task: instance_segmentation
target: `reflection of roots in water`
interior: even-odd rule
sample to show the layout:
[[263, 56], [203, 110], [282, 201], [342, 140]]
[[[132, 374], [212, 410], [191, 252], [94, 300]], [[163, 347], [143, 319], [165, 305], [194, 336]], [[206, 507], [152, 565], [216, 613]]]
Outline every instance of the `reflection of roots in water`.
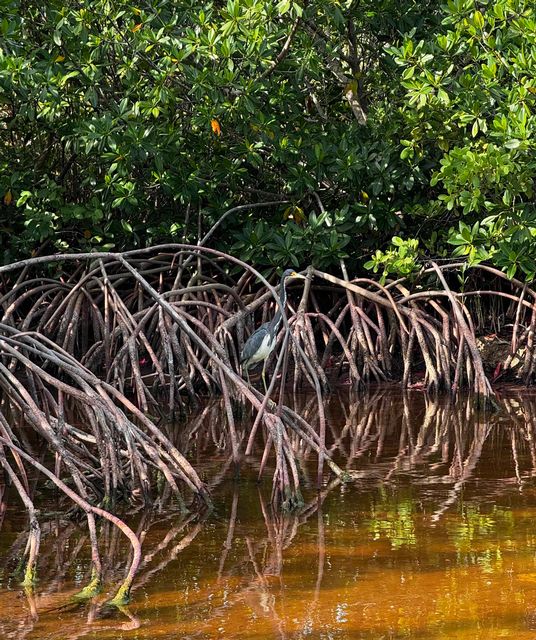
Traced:
[[[453, 485], [448, 496], [431, 518], [435, 522], [453, 504], [466, 481], [471, 478], [480, 459], [485, 443], [510, 448], [513, 464], [511, 476], [503, 480], [505, 486], [515, 481], [521, 488], [526, 479], [536, 474], [536, 397], [518, 396], [512, 391], [500, 399], [500, 412], [487, 413], [476, 408], [471, 395], [454, 400], [445, 397], [438, 400], [419, 392], [395, 393], [391, 387], [367, 394], [332, 397], [325, 408], [328, 430], [326, 439], [328, 452], [354, 481], [388, 482], [400, 474], [420, 470], [428, 482], [439, 482]], [[216, 451], [220, 457], [218, 470], [206, 468], [210, 487], [216, 487], [226, 475], [231, 465], [230, 446], [221, 416], [221, 403], [215, 399], [181, 433], [182, 448], [200, 460], [211, 459]], [[315, 461], [315, 452], [298, 434], [290, 434], [289, 441], [298, 464], [304, 486], [312, 487], [311, 471]], [[315, 427], [316, 398], [296, 395], [289, 405]], [[258, 430], [254, 446], [257, 451], [262, 451], [271, 435], [265, 430]], [[248, 436], [249, 421], [237, 425], [237, 435], [242, 442]], [[248, 459], [253, 469], [259, 469], [258, 455]], [[530, 457], [530, 467], [523, 469], [520, 460]]]
[[[450, 484], [449, 493], [429, 518], [434, 523], [455, 503], [464, 484], [474, 476], [485, 445], [511, 450], [511, 464], [501, 484], [507, 489], [514, 482], [522, 489], [524, 482], [536, 473], [536, 397], [517, 397], [513, 392], [501, 399], [501, 413], [489, 415], [476, 411], [470, 396], [453, 401], [446, 398], [438, 401], [418, 392], [394, 394], [392, 389], [380, 389], [373, 393], [346, 398], [334, 396], [326, 406], [327, 440], [329, 453], [351, 473], [356, 485], [392, 483], [399, 475], [418, 473], [418, 482]], [[277, 625], [281, 624], [274, 607], [273, 582], [281, 577], [284, 551], [292, 544], [301, 525], [316, 513], [318, 518], [316, 599], [320, 591], [324, 567], [324, 526], [321, 507], [327, 495], [342, 482], [339, 477], [330, 481], [326, 474], [324, 489], [292, 514], [283, 514], [272, 507], [260, 491], [258, 497], [267, 535], [261, 540], [246, 537], [246, 551], [240, 571], [249, 565], [251, 577], [231, 598], [244, 601]], [[41, 531], [44, 542], [39, 557], [40, 575], [53, 576], [37, 594], [28, 589], [28, 607], [24, 620], [17, 620], [17, 633], [13, 635], [13, 620], [0, 622], [0, 637], [20, 639], [35, 627], [39, 612], [65, 603], [65, 593], [57, 595], [77, 565], [88, 566], [87, 553], [89, 538], [76, 524], [63, 518], [42, 518]], [[190, 460], [196, 460], [207, 484], [214, 490], [232, 473], [232, 446], [223, 419], [221, 401], [209, 402], [188, 424], [168, 425], [166, 434]], [[144, 547], [134, 591], [151, 582], [187, 547], [203, 528], [203, 521], [193, 516], [177, 520], [176, 514], [159, 520], [144, 511], [138, 511], [136, 533]], [[124, 573], [130, 561], [125, 555], [119, 530], [110, 523], [100, 522], [98, 540], [103, 576], [115, 578]], [[231, 507], [227, 536], [221, 552], [219, 574], [221, 581], [228, 573], [228, 555], [233, 544], [239, 499], [237, 484]], [[306, 480], [316, 460], [314, 448], [294, 433], [289, 443]], [[0, 570], [6, 575], [14, 571], [24, 549], [27, 534], [21, 533], [0, 563]], [[98, 598], [88, 606], [88, 626], [112, 625]], [[296, 396], [293, 408], [314, 425], [315, 401], [303, 396]], [[149, 534], [152, 528], [169, 522], [167, 533], [155, 542]], [[256, 450], [263, 450], [270, 433], [260, 428], [254, 444]], [[235, 426], [240, 441], [247, 439], [249, 421], [245, 418]], [[88, 632], [88, 628], [62, 632], [62, 637], [73, 638]], [[258, 455], [244, 461], [258, 470]], [[116, 624], [134, 626], [140, 622], [130, 616], [128, 621]], [[5, 499], [0, 514], [0, 525], [5, 515]], [[309, 616], [317, 604], [316, 600], [310, 605]], [[234, 573], [241, 564], [233, 560]]]
[[[536, 469], [536, 397], [524, 397], [520, 401], [513, 391], [500, 399], [500, 411], [492, 413], [482, 412], [475, 408], [472, 395], [453, 400], [446, 396], [438, 400], [419, 392], [398, 392], [392, 388], [385, 388], [369, 394], [331, 397], [325, 408], [328, 428], [326, 447], [331, 456], [356, 479], [373, 479], [388, 480], [398, 473], [423, 465], [439, 474], [442, 470], [445, 478], [457, 481], [467, 479], [480, 457], [482, 446], [492, 436], [494, 444], [500, 438], [507, 438], [515, 465], [515, 477], [522, 483], [518, 455], [529, 452], [532, 463], [532, 469]], [[187, 425], [170, 426], [170, 438], [178, 437], [181, 450], [200, 465], [211, 487], [216, 487], [229, 472], [231, 444], [222, 416], [222, 404], [218, 399], [210, 401]], [[294, 433], [289, 437], [293, 452], [300, 465], [300, 471], [307, 476], [315, 453], [308, 443]], [[293, 397], [293, 409], [315, 426], [316, 399], [302, 395]], [[254, 446], [256, 451], [262, 451], [270, 434], [265, 430], [258, 430]], [[241, 442], [249, 435], [250, 421], [245, 417], [236, 427]], [[258, 469], [258, 455], [245, 460]], [[500, 434], [494, 427], [501, 425]]]
[[[121, 630], [137, 629], [141, 621], [125, 607], [117, 608], [126, 619], [115, 621], [117, 610], [107, 606], [105, 596], [100, 596], [85, 604], [67, 602], [67, 597], [76, 591], [73, 587], [59, 593], [67, 576], [80, 571], [80, 565], [89, 566], [88, 559], [81, 554], [87, 552], [88, 536], [72, 522], [57, 518], [43, 522], [43, 536], [47, 543], [40, 559], [40, 574], [54, 576], [38, 593], [31, 589], [26, 590], [27, 608], [2, 604], [2, 610], [11, 612], [0, 620], [0, 637], [10, 640], [22, 640], [37, 628], [40, 613], [45, 616], [74, 613], [85, 608], [87, 613], [86, 624], [69, 624], [67, 619], [61, 630], [61, 639], [73, 640], [92, 631]], [[271, 616], [281, 626], [274, 608], [274, 598], [270, 591], [270, 581], [281, 575], [283, 552], [293, 541], [299, 528], [321, 505], [327, 495], [341, 481], [335, 480], [312, 501], [304, 506], [299, 513], [284, 515], [267, 503], [265, 498], [259, 491], [259, 499], [266, 530], [266, 537], [254, 540], [246, 536], [247, 553], [242, 562], [253, 567], [253, 577], [233, 598], [247, 601], [262, 614]], [[144, 511], [141, 515], [136, 533], [144, 542], [145, 549], [133, 591], [139, 590], [165, 569], [195, 538], [202, 529], [204, 522], [193, 515], [176, 522], [177, 514], [161, 519]], [[104, 561], [103, 571], [106, 576], [120, 574], [128, 562], [124, 557], [117, 529], [108, 523], [103, 523], [100, 534], [99, 543]], [[220, 576], [224, 576], [227, 554], [233, 543], [239, 496], [239, 486], [235, 485], [227, 538], [221, 552], [220, 565]], [[3, 559], [0, 567], [3, 573], [10, 572], [20, 553], [22, 533]], [[160, 530], [168, 527], [167, 532], [158, 540], [152, 541], [151, 529]], [[15, 592], [5, 592], [4, 597], [9, 598]]]
[[[87, 625], [80, 625], [80, 621], [70, 629], [68, 625], [61, 630], [61, 639], [75, 640], [95, 629], [103, 631], [107, 629], [130, 630], [138, 628], [141, 622], [125, 606], [109, 607], [106, 595], [97, 596], [87, 603], [67, 601], [67, 598], [75, 596], [75, 587], [64, 588], [64, 582], [73, 583], [65, 576], [80, 572], [80, 566], [89, 567], [87, 552], [88, 536], [74, 523], [58, 518], [43, 522], [42, 528], [43, 536], [47, 543], [40, 557], [40, 574], [54, 577], [37, 592], [30, 588], [25, 590], [27, 601], [27, 613], [19, 606], [9, 608], [2, 606], [2, 610], [11, 612], [11, 617], [3, 616], [0, 622], [0, 637], [8, 639], [21, 640], [33, 630], [39, 618], [39, 613], [50, 616], [61, 612], [73, 612], [87, 608]], [[169, 527], [164, 536], [146, 549], [139, 566], [137, 580], [132, 591], [139, 590], [172, 562], [183, 549], [187, 547], [202, 529], [203, 521], [193, 514], [177, 522], [177, 515], [173, 514], [165, 518], [159, 518], [147, 512], [142, 512], [136, 532], [140, 540], [145, 540], [153, 527]], [[118, 529], [105, 521], [100, 528], [99, 545], [103, 559], [103, 575], [114, 578], [123, 573], [130, 560], [124, 556]], [[24, 534], [20, 534], [0, 564], [3, 573], [9, 573], [16, 563], [21, 549]], [[128, 619], [112, 623], [112, 619], [118, 617], [117, 610]], [[86, 568], [86, 581], [89, 577], [90, 568]], [[5, 598], [9, 597], [13, 592], [5, 592]]]

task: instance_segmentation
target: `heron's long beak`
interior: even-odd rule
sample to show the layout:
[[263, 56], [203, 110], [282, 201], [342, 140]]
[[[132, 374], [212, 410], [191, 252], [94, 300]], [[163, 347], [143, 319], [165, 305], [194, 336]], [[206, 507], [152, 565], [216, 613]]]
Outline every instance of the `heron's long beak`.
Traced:
[[307, 280], [307, 277], [301, 274], [297, 273], [296, 273], [291, 277], [306, 280]]

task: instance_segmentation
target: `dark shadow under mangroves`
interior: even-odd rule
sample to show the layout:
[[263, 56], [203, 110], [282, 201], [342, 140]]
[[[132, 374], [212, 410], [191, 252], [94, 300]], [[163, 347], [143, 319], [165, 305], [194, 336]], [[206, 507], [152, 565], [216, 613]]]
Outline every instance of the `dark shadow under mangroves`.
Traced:
[[[10, 489], [0, 486], [0, 637], [9, 640], [111, 639], [232, 638], [256, 639], [285, 638], [406, 638], [425, 639], [534, 638], [536, 630], [536, 397], [525, 390], [503, 392], [499, 414], [477, 413], [470, 397], [433, 399], [424, 394], [384, 388], [359, 396], [334, 396], [326, 407], [329, 449], [337, 464], [357, 472], [349, 484], [325, 475], [321, 492], [316, 491], [316, 456], [306, 443], [296, 437], [291, 443], [306, 487], [305, 505], [290, 515], [271, 509], [269, 483], [258, 485], [259, 464], [274, 465], [270, 457], [259, 463], [270, 435], [259, 429], [254, 445], [255, 454], [241, 462], [241, 476], [237, 479], [221, 402], [210, 401], [186, 423], [167, 425], [168, 434], [201, 470], [219, 505], [216, 513], [204, 519], [182, 514], [164, 499], [151, 510], [122, 514], [143, 542], [143, 557], [129, 606], [121, 609], [106, 607], [107, 592], [86, 603], [71, 599], [89, 580], [90, 546], [86, 530], [64, 514], [62, 499], [50, 494], [34, 496], [41, 509], [43, 545], [39, 561], [39, 580], [34, 589], [22, 590], [19, 563], [24, 550], [26, 521]], [[129, 561], [129, 550], [116, 528], [102, 521], [97, 532], [107, 585], [122, 576]], [[296, 409], [314, 426], [315, 400], [294, 398]], [[244, 451], [251, 426], [251, 415], [235, 424]]]

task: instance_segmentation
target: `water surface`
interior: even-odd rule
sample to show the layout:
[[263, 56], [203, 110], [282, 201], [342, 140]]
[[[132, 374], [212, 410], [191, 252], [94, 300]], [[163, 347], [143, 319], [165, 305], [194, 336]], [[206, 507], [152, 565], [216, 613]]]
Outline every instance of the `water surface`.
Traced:
[[[128, 544], [104, 523], [100, 530], [100, 545], [110, 592], [90, 604], [74, 605], [69, 598], [88, 582], [89, 544], [83, 525], [67, 520], [53, 497], [42, 495], [43, 546], [39, 566], [39, 582], [33, 595], [22, 591], [14, 569], [24, 545], [25, 515], [13, 494], [4, 488], [4, 509], [0, 539], [0, 638], [54, 640], [71, 638], [178, 639], [239, 638], [261, 640], [277, 638], [442, 639], [536, 638], [536, 398], [525, 392], [504, 392], [502, 413], [492, 416], [475, 413], [470, 399], [433, 401], [417, 391], [405, 395], [387, 388], [358, 398], [336, 397], [326, 407], [330, 445], [339, 464], [360, 471], [360, 478], [345, 485], [326, 474], [320, 494], [314, 487], [315, 457], [296, 442], [304, 477], [306, 506], [298, 513], [286, 516], [270, 508], [270, 482], [258, 484], [255, 477], [264, 437], [259, 433], [256, 455], [243, 463], [240, 480], [233, 479], [220, 404], [209, 403], [185, 432], [184, 425], [174, 427], [182, 447], [212, 485], [218, 508], [216, 514], [201, 520], [169, 508], [124, 515], [143, 538], [144, 557], [129, 606], [120, 612], [103, 605], [128, 564]], [[302, 398], [300, 412], [315, 415], [314, 400]], [[240, 426], [246, 436], [250, 423], [246, 418]]]

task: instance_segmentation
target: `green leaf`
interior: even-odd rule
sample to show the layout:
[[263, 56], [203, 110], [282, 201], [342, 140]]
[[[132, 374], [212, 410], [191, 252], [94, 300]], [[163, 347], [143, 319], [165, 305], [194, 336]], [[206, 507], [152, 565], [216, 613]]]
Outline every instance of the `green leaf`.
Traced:
[[289, 0], [280, 0], [280, 1], [277, 5], [276, 9], [280, 15], [283, 15], [288, 12], [291, 6], [291, 1]]
[[482, 30], [484, 26], [484, 22], [485, 23], [483, 14], [479, 11], [475, 11], [473, 15], [473, 23], [478, 29]]
[[466, 245], [467, 241], [460, 235], [456, 234], [457, 235], [453, 235], [448, 238], [448, 243], [454, 245]]
[[18, 199], [17, 198], [16, 206], [18, 207], [24, 205], [32, 195], [32, 192], [25, 190], [26, 191], [22, 191]]

